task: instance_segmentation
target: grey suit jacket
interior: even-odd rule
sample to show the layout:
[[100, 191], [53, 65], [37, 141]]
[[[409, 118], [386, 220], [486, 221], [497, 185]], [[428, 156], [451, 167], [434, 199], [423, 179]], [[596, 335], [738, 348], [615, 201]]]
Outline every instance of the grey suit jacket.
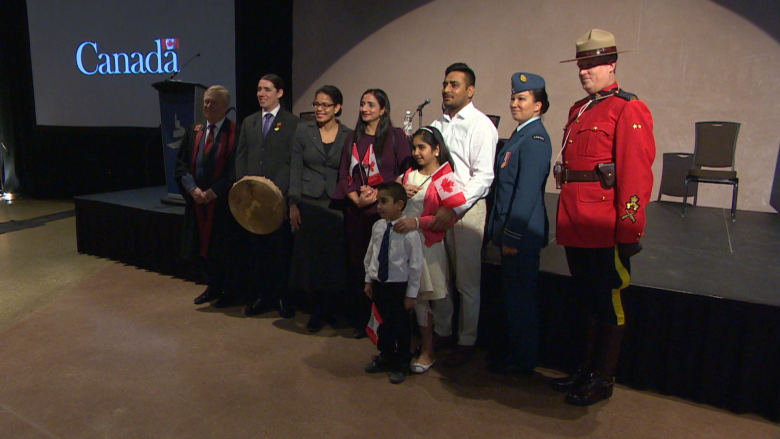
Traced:
[[317, 122], [309, 122], [298, 125], [293, 141], [290, 168], [290, 182], [288, 196], [290, 205], [300, 203], [301, 194], [318, 199], [325, 192], [328, 196], [332, 196], [337, 180], [341, 156], [345, 140], [352, 130], [343, 124], [339, 124], [339, 129], [334, 144], [326, 156]]
[[236, 177], [238, 181], [246, 175], [263, 176], [273, 181], [286, 196], [289, 184], [290, 152], [294, 133], [301, 120], [288, 111], [280, 109], [273, 121], [267, 137], [263, 140], [262, 129], [262, 112], [258, 111], [244, 119], [236, 149]]

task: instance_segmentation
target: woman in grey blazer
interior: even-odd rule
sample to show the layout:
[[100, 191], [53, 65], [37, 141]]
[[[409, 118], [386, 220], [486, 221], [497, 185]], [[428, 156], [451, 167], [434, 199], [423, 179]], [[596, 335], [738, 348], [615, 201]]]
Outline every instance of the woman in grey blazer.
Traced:
[[291, 288], [301, 290], [309, 296], [313, 312], [307, 326], [308, 332], [317, 333], [326, 323], [335, 324], [335, 304], [346, 291], [346, 244], [342, 211], [329, 208], [338, 176], [342, 146], [351, 130], [336, 119], [341, 113], [343, 96], [336, 86], [324, 85], [315, 94], [314, 107], [316, 122], [301, 123], [297, 128], [292, 145], [290, 168], [290, 183], [288, 194], [291, 224], [295, 229], [295, 237], [290, 282]]

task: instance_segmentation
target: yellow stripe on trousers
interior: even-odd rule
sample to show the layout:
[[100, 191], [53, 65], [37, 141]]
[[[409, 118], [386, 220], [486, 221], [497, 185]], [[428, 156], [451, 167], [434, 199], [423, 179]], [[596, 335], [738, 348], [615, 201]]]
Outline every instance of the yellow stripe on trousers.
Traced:
[[625, 325], [625, 317], [621, 297], [621, 291], [630, 285], [630, 275], [627, 269], [623, 265], [619, 257], [617, 247], [616, 245], [614, 250], [615, 254], [615, 267], [622, 281], [620, 288], [612, 290], [612, 298], [613, 306], [617, 319], [617, 325]]

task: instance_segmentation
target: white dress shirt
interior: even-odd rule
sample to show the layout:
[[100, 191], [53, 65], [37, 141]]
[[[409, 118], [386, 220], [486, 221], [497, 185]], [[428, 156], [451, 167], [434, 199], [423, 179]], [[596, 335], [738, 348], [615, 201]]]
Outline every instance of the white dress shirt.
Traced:
[[281, 105], [276, 105], [278, 106], [271, 111], [269, 112], [264, 111], [266, 110], [261, 110], [261, 121], [265, 122], [264, 121], [265, 115], [269, 113], [273, 115], [272, 120], [274, 120], [278, 114], [281, 108]]
[[[391, 230], [389, 240], [390, 247], [388, 253], [389, 260], [388, 265], [388, 278], [386, 282], [408, 282], [406, 296], [410, 298], [416, 298], [419, 292], [420, 280], [424, 262], [421, 242], [418, 233], [414, 231], [401, 234]], [[384, 233], [387, 227], [392, 227], [398, 220], [390, 222], [381, 218], [373, 225], [371, 240], [364, 261], [366, 275], [365, 282], [370, 283], [374, 280], [378, 280], [378, 274], [379, 264], [378, 257], [381, 247]]]
[[498, 140], [498, 132], [494, 125], [486, 115], [475, 108], [473, 103], [469, 103], [452, 118], [445, 113], [431, 125], [439, 129], [455, 163], [454, 174], [466, 198], [466, 203], [454, 209], [455, 213], [459, 215], [472, 207], [478, 200], [487, 196], [494, 177], [493, 168], [496, 147]]

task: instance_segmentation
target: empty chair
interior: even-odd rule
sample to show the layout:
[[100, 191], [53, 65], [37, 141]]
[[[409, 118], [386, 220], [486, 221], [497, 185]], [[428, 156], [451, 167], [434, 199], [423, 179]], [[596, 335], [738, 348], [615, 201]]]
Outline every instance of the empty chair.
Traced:
[[315, 111], [306, 111], [308, 112], [303, 112], [299, 113], [299, 117], [305, 122], [316, 121]]
[[685, 193], [682, 213], [684, 217], [688, 193], [688, 185], [692, 182], [722, 184], [728, 184], [733, 186], [731, 214], [732, 223], [736, 218], [736, 208], [738, 189], [738, 180], [735, 168], [735, 150], [740, 124], [732, 122], [696, 122], [696, 136], [693, 166], [688, 172], [685, 182]]
[[[688, 153], [672, 152], [663, 154], [663, 167], [660, 187], [657, 200], [661, 202], [661, 196], [666, 195], [676, 197], [684, 197], [686, 193], [686, 178], [690, 169], [694, 167], [693, 162], [693, 153]], [[688, 186], [688, 194], [694, 197], [693, 205], [697, 205], [697, 195], [698, 183], [690, 183]]]
[[497, 129], [500, 121], [500, 116], [496, 115], [487, 115], [487, 116], [493, 123]]

